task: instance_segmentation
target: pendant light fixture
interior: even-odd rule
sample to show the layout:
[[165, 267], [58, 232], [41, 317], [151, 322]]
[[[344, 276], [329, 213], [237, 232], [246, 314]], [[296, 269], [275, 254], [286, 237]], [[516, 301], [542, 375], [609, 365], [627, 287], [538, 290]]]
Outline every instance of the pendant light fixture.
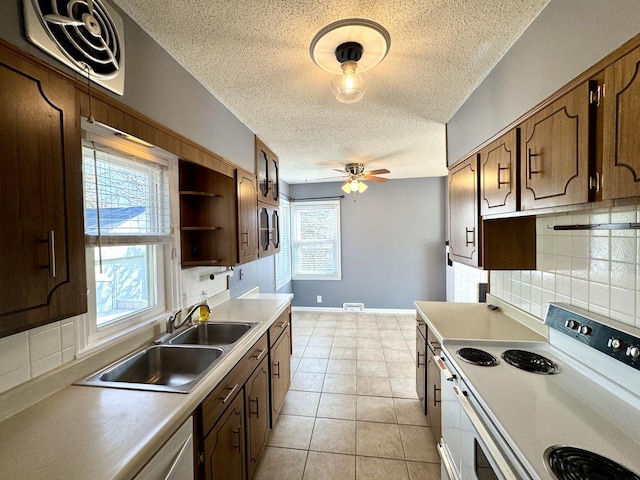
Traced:
[[388, 52], [390, 45], [390, 35], [383, 27], [376, 23], [365, 19], [345, 19], [328, 25], [318, 32], [312, 41], [310, 47], [310, 54], [314, 62], [322, 69], [332, 74], [331, 81], [331, 89], [337, 100], [343, 103], [354, 103], [360, 101], [366, 92], [369, 76], [368, 71], [383, 60]]

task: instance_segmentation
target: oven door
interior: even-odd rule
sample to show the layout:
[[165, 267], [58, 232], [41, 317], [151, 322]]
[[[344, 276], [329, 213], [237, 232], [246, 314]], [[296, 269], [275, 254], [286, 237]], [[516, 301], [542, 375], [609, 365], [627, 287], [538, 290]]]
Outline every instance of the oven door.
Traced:
[[522, 466], [495, 427], [490, 421], [480, 406], [469, 392], [463, 380], [460, 380], [459, 384], [452, 388], [460, 407], [460, 471], [462, 480], [518, 480], [531, 479], [531, 477]]

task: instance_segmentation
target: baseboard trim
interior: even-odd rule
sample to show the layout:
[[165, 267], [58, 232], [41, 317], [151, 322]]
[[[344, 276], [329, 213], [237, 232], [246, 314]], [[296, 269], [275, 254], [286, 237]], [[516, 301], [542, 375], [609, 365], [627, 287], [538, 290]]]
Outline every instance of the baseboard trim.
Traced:
[[415, 309], [393, 309], [371, 308], [365, 308], [363, 312], [344, 312], [343, 308], [335, 307], [315, 307], [293, 306], [292, 311], [306, 312], [329, 313], [355, 313], [356, 315], [377, 314], [385, 314], [392, 315], [396, 314], [405, 315], [415, 315], [416, 311]]

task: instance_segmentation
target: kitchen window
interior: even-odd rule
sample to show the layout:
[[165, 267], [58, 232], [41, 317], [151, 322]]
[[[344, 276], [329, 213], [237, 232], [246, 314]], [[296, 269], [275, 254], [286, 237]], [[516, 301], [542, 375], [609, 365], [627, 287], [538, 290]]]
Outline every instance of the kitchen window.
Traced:
[[172, 235], [169, 194], [170, 161], [150, 153], [154, 148], [128, 146], [129, 141], [113, 139], [87, 132], [83, 144], [84, 211], [88, 296], [88, 308], [80, 350], [100, 343], [118, 334], [154, 320], [172, 304], [171, 291], [175, 266], [171, 259]]
[[291, 211], [292, 219], [292, 280], [341, 280], [340, 212], [340, 204], [338, 199], [330, 201], [321, 201], [292, 203]]
[[279, 207], [280, 219], [280, 251], [275, 256], [275, 261], [276, 279], [275, 284], [277, 290], [291, 281], [292, 270], [291, 265], [291, 243], [290, 228], [291, 224], [290, 201], [281, 198]]

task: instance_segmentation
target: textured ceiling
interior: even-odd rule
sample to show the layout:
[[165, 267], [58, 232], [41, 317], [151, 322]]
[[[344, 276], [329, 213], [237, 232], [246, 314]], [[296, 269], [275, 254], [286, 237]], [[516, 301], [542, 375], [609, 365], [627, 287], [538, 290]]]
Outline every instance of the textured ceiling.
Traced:
[[[353, 0], [348, 2], [307, 0], [274, 1], [238, 0], [171, 0], [160, 2], [144, 0], [113, 0], [280, 157], [282, 179], [290, 183], [314, 182], [337, 174], [331, 170], [350, 162], [363, 162], [368, 169], [387, 168], [392, 172], [386, 178], [406, 178], [446, 175], [445, 124], [550, 0]], [[329, 75], [314, 64], [309, 54], [309, 45], [315, 34], [326, 25], [344, 18], [366, 18], [385, 26], [391, 37], [391, 48], [386, 58], [369, 72], [369, 86], [364, 98], [357, 104], [340, 104], [329, 91]]]

